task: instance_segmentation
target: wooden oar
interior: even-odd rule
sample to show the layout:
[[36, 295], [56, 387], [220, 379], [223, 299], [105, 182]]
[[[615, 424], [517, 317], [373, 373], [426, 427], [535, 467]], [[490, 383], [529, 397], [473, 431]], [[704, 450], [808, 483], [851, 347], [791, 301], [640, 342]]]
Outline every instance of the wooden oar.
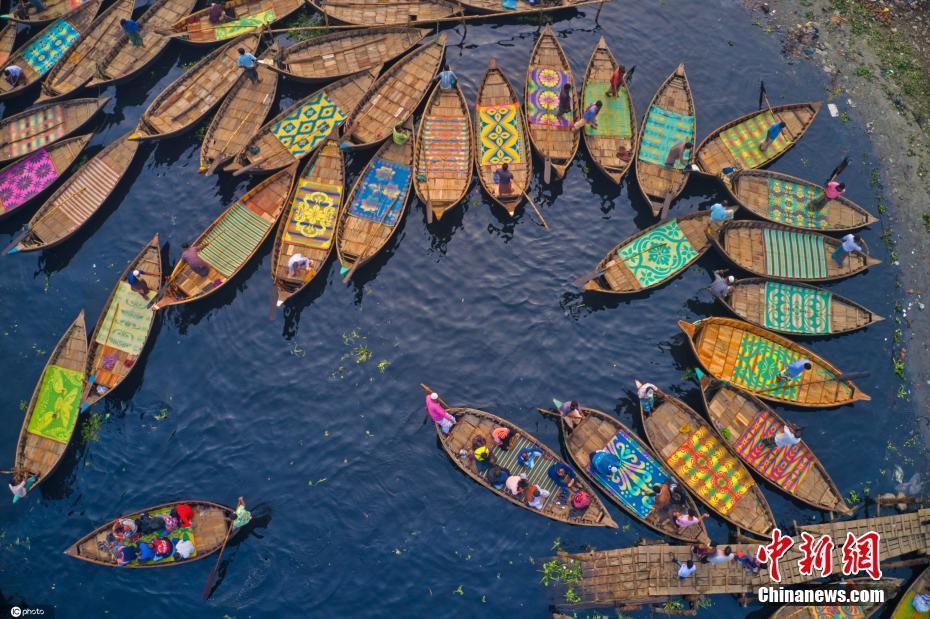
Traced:
[[531, 206], [539, 217], [542, 223], [547, 230], [551, 229], [540, 211], [526, 190], [524, 188], [523, 194]]
[[[429, 387], [421, 382], [421, 387], [429, 394], [436, 392]], [[447, 409], [451, 408], [440, 396], [438, 401], [443, 407]]]
[[562, 414], [558, 412], [555, 412], [549, 409], [537, 408], [537, 411], [543, 414], [559, 418], [562, 418]]
[[849, 159], [847, 155], [834, 169], [825, 185], [830, 182], [833, 181], [845, 170], [849, 163]]
[[[391, 204], [385, 211], [378, 223], [378, 225], [374, 227], [370, 227], [366, 233], [364, 247], [364, 251], [367, 252], [371, 234], [376, 229], [382, 225], [400, 198], [401, 195], [406, 195], [406, 192], [400, 191]], [[354, 273], [364, 260], [368, 258], [365, 254], [358, 256], [353, 264], [342, 280], [347, 285]]]
[[231, 522], [223, 543], [218, 553], [217, 560], [209, 576], [202, 595], [203, 600], [207, 600], [209, 598], [215, 584], [221, 559], [228, 542], [234, 530]]
[[673, 192], [670, 188], [667, 192], [660, 211], [659, 217], [660, 221], [666, 219], [673, 197]]
[[[612, 260], [604, 265], [603, 269], [597, 268], [574, 281], [576, 287], [582, 287], [588, 282], [600, 276], [608, 270], [609, 268], [618, 264], [617, 260]], [[667, 245], [667, 242], [659, 242], [644, 249], [639, 252], [628, 257], [624, 257], [623, 260], [631, 260], [653, 249]]]
[[856, 378], [862, 378], [870, 375], [870, 371], [861, 371], [842, 374], [826, 379], [815, 381], [798, 383], [794, 383], [787, 381], [781, 383], [768, 389], [751, 392], [757, 394], [766, 393], [780, 389], [790, 388], [795, 386], [799, 388], [812, 385], [834, 382], [846, 382]]
[[[764, 85], [764, 81], [760, 81], [760, 103], [759, 108], [761, 109], [763, 100], [769, 112], [772, 112], [776, 119], [782, 122], [781, 116], [774, 111], [767, 96], [767, 93]], [[788, 127], [786, 122], [784, 129], [788, 134], [793, 142], [797, 139]]]

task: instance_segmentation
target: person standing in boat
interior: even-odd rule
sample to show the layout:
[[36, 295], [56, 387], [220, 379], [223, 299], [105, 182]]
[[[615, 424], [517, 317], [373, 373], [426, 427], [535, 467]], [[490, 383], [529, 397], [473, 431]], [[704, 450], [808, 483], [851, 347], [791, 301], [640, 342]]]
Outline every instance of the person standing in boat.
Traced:
[[559, 94], [558, 107], [556, 115], [560, 120], [565, 120], [565, 114], [571, 114], [571, 120], [574, 120], [573, 108], [572, 85], [566, 82]]
[[801, 358], [790, 363], [776, 376], [776, 381], [781, 382], [792, 380], [800, 380], [805, 372], [812, 370], [812, 363], [806, 358]]
[[861, 237], [850, 233], [842, 237], [842, 244], [833, 252], [832, 257], [835, 262], [841, 267], [843, 266], [846, 258], [849, 254], [854, 253], [864, 256], [866, 256], [863, 250]]
[[573, 125], [572, 130], [577, 132], [586, 126], [592, 126], [594, 129], [598, 129], [597, 117], [604, 104], [599, 100], [598, 100], [587, 107], [583, 113], [581, 118]]
[[498, 197], [513, 195], [513, 188], [512, 183], [514, 176], [509, 170], [509, 164], [505, 162], [499, 169], [494, 172], [493, 177], [494, 182], [498, 184]]
[[766, 134], [766, 138], [760, 145], [760, 150], [764, 151], [780, 136], [782, 132], [787, 126], [786, 122], [780, 121], [769, 127]]
[[208, 275], [210, 268], [207, 262], [200, 257], [199, 249], [186, 243], [182, 245], [182, 252], [179, 260], [187, 264], [196, 275], [203, 277]]
[[130, 18], [126, 18], [119, 21], [121, 27], [129, 39], [132, 45], [138, 47], [143, 45], [143, 40], [141, 34], [141, 27], [137, 22]]
[[676, 144], [670, 149], [666, 159], [665, 166], [670, 168], [674, 168], [680, 165], [681, 170], [687, 165], [690, 156], [690, 152], [693, 147], [693, 142], [687, 141], [689, 142], [680, 142]]
[[223, 2], [222, 0], [218, 0], [210, 4], [210, 12], [208, 18], [209, 22], [214, 25], [223, 23], [229, 19]]
[[140, 294], [143, 298], [148, 299], [148, 296], [150, 289], [147, 282], [141, 277], [147, 273], [135, 268], [127, 277], [127, 282], [129, 283], [132, 290]]
[[249, 53], [243, 48], [239, 48], [238, 51], [237, 67], [242, 68], [246, 77], [256, 83], [261, 81], [257, 71], [257, 59], [253, 54]]
[[726, 299], [732, 291], [732, 285], [736, 279], [731, 275], [724, 277], [727, 270], [721, 269], [713, 272], [714, 276], [714, 280], [709, 288], [710, 291], [713, 296], [721, 300]]
[[426, 410], [433, 421], [439, 425], [443, 434], [447, 434], [456, 423], [455, 417], [446, 411], [444, 407], [439, 402], [439, 397], [438, 393], [432, 392], [426, 398]]
[[11, 64], [4, 69], [3, 74], [5, 80], [11, 88], [16, 88], [23, 79], [23, 72], [22, 68], [15, 64]]
[[793, 430], [786, 425], [784, 425], [781, 431], [771, 436], [763, 438], [759, 442], [760, 446], [767, 449], [773, 449], [777, 447], [792, 447], [801, 442], [801, 429], [797, 428]]
[[823, 209], [828, 200], [836, 200], [846, 192], [846, 185], [831, 179], [826, 185], [820, 196], [813, 200], [808, 205], [808, 210], [815, 211], [819, 211]]
[[444, 70], [439, 73], [435, 79], [437, 80], [440, 86], [441, 90], [446, 91], [450, 90], [457, 84], [457, 77], [448, 64], [444, 64]]
[[610, 88], [604, 95], [608, 97], [614, 97], [618, 96], [619, 90], [622, 87], [626, 85], [625, 82], [626, 71], [624, 65], [618, 64], [611, 75], [610, 80]]
[[655, 404], [655, 395], [657, 394], [662, 395], [662, 392], [653, 383], [646, 383], [638, 386], [637, 394], [644, 414], [648, 415], [653, 411]]

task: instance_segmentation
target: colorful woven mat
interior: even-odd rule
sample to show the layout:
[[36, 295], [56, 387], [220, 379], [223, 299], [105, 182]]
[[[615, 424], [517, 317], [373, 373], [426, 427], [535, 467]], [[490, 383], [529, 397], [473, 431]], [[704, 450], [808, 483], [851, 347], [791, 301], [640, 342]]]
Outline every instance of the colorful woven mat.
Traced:
[[28, 432], [65, 444], [69, 442], [78, 417], [79, 406], [83, 388], [83, 373], [51, 364], [45, 371], [33, 411], [27, 428]]
[[621, 429], [604, 448], [616, 457], [618, 471], [607, 477], [592, 467], [588, 469], [593, 478], [600, 482], [600, 486], [641, 518], [645, 518], [654, 510], [655, 496], [651, 494], [644, 494], [643, 489], [650, 491], [653, 485], [661, 485], [670, 478], [670, 474], [653, 456], [642, 450], [639, 441]]
[[283, 237], [284, 242], [305, 247], [325, 250], [331, 247], [338, 215], [343, 196], [343, 185], [330, 185], [320, 183], [301, 177], [298, 182]]
[[753, 486], [754, 482], [737, 460], [718, 439], [702, 426], [687, 438], [669, 458], [669, 464], [678, 475], [697, 495], [724, 515], [729, 514], [740, 500]]
[[367, 168], [349, 209], [350, 214], [384, 224], [392, 228], [396, 225], [404, 205], [404, 197], [407, 193], [411, 176], [411, 170], [408, 166], [376, 157]]
[[556, 116], [559, 106], [559, 96], [563, 86], [569, 82], [569, 76], [559, 69], [538, 67], [530, 71], [528, 83], [527, 111], [527, 119], [530, 124], [549, 126], [569, 129], [573, 122], [571, 111], [563, 117]]
[[[172, 543], [174, 549], [179, 541], [186, 540], [190, 541], [194, 544], [195, 550], [188, 559], [192, 559], [197, 556], [196, 545], [192, 527], [185, 527], [179, 526], [170, 532], [161, 531], [141, 536], [134, 542], [126, 545], [137, 547], [139, 542], [145, 542], [150, 544], [157, 538], [169, 539]], [[174, 551], [172, 555], [158, 560], [141, 561], [137, 559], [127, 565], [134, 566], [142, 564], [150, 565], [175, 562]], [[146, 513], [153, 517], [160, 516], [170, 513], [171, 508], [163, 508], [156, 510], [152, 510]]]
[[286, 116], [273, 127], [272, 132], [294, 157], [299, 158], [309, 153], [325, 139], [329, 136], [333, 128], [340, 126], [346, 119], [345, 113], [330, 99], [325, 91], [321, 91], [312, 97], [305, 103]]
[[235, 37], [274, 22], [276, 18], [274, 9], [271, 8], [256, 14], [244, 16], [240, 18], [224, 23], [215, 29], [215, 36], [216, 40], [222, 40]]
[[495, 106], [477, 106], [480, 129], [480, 137], [479, 142], [480, 154], [479, 161], [481, 166], [499, 166], [504, 163], [514, 164], [523, 163], [525, 159], [524, 145], [521, 139], [521, 134], [519, 112], [519, 104], [514, 104]]
[[590, 81], [585, 84], [583, 109], [587, 109], [591, 104], [601, 101], [602, 107], [596, 118], [598, 129], [586, 124], [585, 129], [586, 135], [595, 136], [632, 138], [632, 115], [629, 100], [629, 94], [626, 87], [621, 87], [616, 96], [609, 97], [605, 94], [611, 89], [609, 81]]
[[[667, 158], [672, 147], [681, 142], [694, 142], [695, 120], [693, 116], [687, 116], [678, 114], [654, 105], [650, 109], [644, 126], [642, 142], [638, 154], [638, 159], [644, 162], [664, 166]], [[676, 162], [675, 167], [681, 170], [684, 166], [680, 162]]]
[[926, 619], [928, 613], [924, 612], [917, 612], [913, 606], [913, 600], [917, 591], [910, 590], [905, 593], [897, 604], [896, 608], [891, 616], [891, 619]]
[[60, 175], [52, 159], [45, 149], [40, 149], [9, 167], [0, 176], [0, 213], [8, 213], [37, 195], [52, 184]]
[[[559, 495], [560, 490], [548, 475], [548, 469], [556, 461], [548, 456], [540, 446], [529, 441], [522, 434], [517, 436], [509, 450], [503, 450], [494, 446], [493, 456], [497, 465], [510, 471], [512, 475], [524, 475], [530, 484], [534, 484], [548, 491], [550, 496], [543, 500], [543, 510], [549, 500], [556, 500]], [[536, 448], [543, 452], [542, 456], [535, 459], [534, 467], [530, 469], [517, 462], [517, 457], [520, 451], [525, 448]]]
[[803, 442], [790, 447], [781, 447], [767, 448], [760, 444], [761, 440], [774, 436], [783, 429], [783, 424], [767, 411], [763, 410], [757, 413], [748, 428], [738, 438], [733, 445], [734, 450], [762, 476], [789, 494], [796, 490], [813, 464], [813, 455]]
[[769, 128], [779, 122], [771, 110], [765, 110], [734, 126], [721, 132], [720, 137], [729, 152], [740, 165], [742, 169], [751, 169], [756, 168], [788, 149], [792, 143], [788, 137], [787, 129], [783, 129], [779, 136], [764, 152], [759, 147], [765, 139]]
[[[841, 606], [835, 605], [823, 605], [819, 606], [809, 606], [805, 607], [811, 619], [865, 619], [866, 614], [862, 606], [850, 605]], [[913, 615], [901, 615], [901, 617], [926, 617], [926, 613], [915, 614]], [[899, 616], [896, 612], [891, 619], [897, 619]]]
[[463, 118], [428, 118], [424, 121], [423, 134], [423, 148], [419, 158], [418, 173], [425, 174], [428, 180], [437, 177], [458, 178], [467, 172], [471, 163], [468, 159], [470, 138], [467, 121]]
[[783, 283], [770, 281], [765, 283], [764, 296], [765, 311], [764, 316], [764, 326], [769, 329], [804, 334], [825, 334], [830, 332], [830, 324], [831, 292]]
[[271, 224], [242, 203], [238, 201], [222, 218], [211, 231], [201, 246], [200, 257], [224, 276], [228, 278], [238, 271], [262, 242], [270, 229]]
[[58, 19], [39, 39], [34, 41], [24, 48], [22, 54], [24, 59], [34, 71], [40, 75], [47, 73], [65, 54], [81, 35], [71, 24], [63, 19]]
[[65, 134], [63, 106], [59, 104], [54, 104], [32, 113], [25, 117], [19, 119], [7, 127], [8, 137], [6, 141], [9, 146], [11, 157], [17, 157], [32, 152], [57, 140]]
[[803, 279], [818, 279], [827, 277], [827, 253], [822, 238], [813, 234], [769, 228], [764, 228], [764, 242], [766, 269], [767, 274], [776, 277]]
[[808, 206], [811, 202], [820, 198], [823, 194], [823, 189], [811, 184], [788, 181], [770, 177], [768, 181], [768, 197], [769, 201], [768, 216], [775, 221], [788, 225], [812, 229], [826, 229], [828, 225], [827, 215], [830, 205], [830, 201], [826, 202], [823, 208], [819, 210], [809, 210]]
[[698, 253], [682, 231], [677, 221], [671, 220], [646, 233], [620, 248], [617, 253], [642, 287], [646, 287], [665, 281], [687, 267], [690, 261], [697, 257]]
[[154, 312], [146, 306], [148, 302], [141, 294], [132, 290], [130, 284], [122, 280], [118, 285], [112, 303], [108, 306], [106, 314], [102, 321], [95, 342], [115, 348], [136, 356], [141, 353], [149, 334], [154, 316]]

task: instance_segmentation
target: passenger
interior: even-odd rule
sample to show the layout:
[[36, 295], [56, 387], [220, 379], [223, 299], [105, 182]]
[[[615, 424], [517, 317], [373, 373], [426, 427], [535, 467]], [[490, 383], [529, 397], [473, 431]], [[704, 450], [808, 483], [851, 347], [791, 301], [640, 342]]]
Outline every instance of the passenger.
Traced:
[[930, 588], [924, 586], [919, 592], [915, 594], [912, 602], [912, 606], [915, 611], [919, 613], [927, 613], [930, 609]]
[[43, 0], [29, 0], [30, 4], [32, 5], [36, 12], [36, 13], [40, 13], [46, 10], [46, 6]]
[[505, 162], [501, 167], [493, 173], [493, 180], [498, 186], [498, 196], [506, 196], [513, 195], [514, 192], [512, 184], [514, 176], [509, 170], [509, 164]]
[[237, 67], [242, 69], [247, 78], [256, 83], [261, 81], [257, 71], [257, 59], [253, 54], [249, 53], [243, 48], [238, 49]]
[[590, 454], [590, 467], [599, 474], [610, 479], [615, 473], [619, 473], [619, 469], [618, 465], [620, 464], [618, 457], [611, 453], [605, 450], [599, 450]]
[[147, 542], [138, 542], [138, 559], [140, 563], [150, 562], [156, 560], [156, 555], [153, 543]]
[[848, 234], [842, 237], [842, 244], [833, 252], [832, 257], [837, 264], [842, 267], [848, 254], [855, 253], [865, 256], [861, 245], [862, 241], [858, 235]]
[[662, 395], [662, 392], [653, 383], [640, 384], [637, 391], [637, 395], [640, 401], [644, 414], [648, 415], [653, 411], [655, 404], [655, 393]]
[[731, 208], [728, 201], [725, 199], [720, 202], [712, 204], [709, 210], [710, 214], [710, 223], [708, 227], [709, 234], [712, 234], [721, 227], [723, 223], [734, 219], [735, 213], [735, 208]]
[[817, 198], [811, 201], [808, 205], [808, 210], [817, 211], [822, 210], [828, 200], [836, 200], [845, 193], [846, 187], [844, 183], [841, 183], [831, 180], [826, 185], [822, 194]]
[[485, 476], [486, 481], [494, 488], [500, 490], [504, 489], [506, 481], [510, 478], [510, 473], [506, 469], [496, 465], [490, 467]]
[[182, 245], [182, 252], [180, 257], [180, 261], [185, 263], [190, 267], [192, 271], [199, 276], [204, 277], [208, 275], [210, 268], [207, 262], [200, 257], [198, 248], [190, 246], [186, 243]]
[[432, 392], [426, 398], [426, 408], [428, 413], [434, 422], [438, 424], [443, 434], [447, 434], [456, 423], [455, 417], [446, 411], [444, 407], [439, 402], [439, 397], [438, 393]]
[[6, 67], [3, 72], [4, 77], [9, 86], [13, 88], [17, 87], [23, 79], [23, 71], [18, 65], [12, 64]]
[[473, 454], [476, 468], [480, 474], [484, 472], [492, 465], [492, 455], [489, 449], [486, 445], [481, 445], [474, 449]]
[[759, 574], [762, 564], [755, 556], [746, 554], [742, 552], [736, 552], [735, 557], [736, 562], [742, 565], [748, 570], [755, 574]]
[[689, 559], [684, 564], [676, 559], [674, 553], [669, 552], [671, 561], [677, 565], [679, 569], [677, 573], [680, 580], [682, 580], [694, 574], [697, 569], [693, 561]]
[[179, 504], [171, 512], [172, 515], [177, 517], [182, 527], [190, 527], [192, 524], [192, 520], [194, 516], [192, 508], [186, 504]]
[[309, 271], [312, 263], [310, 259], [302, 254], [296, 253], [290, 257], [288, 261], [288, 275], [292, 278], [296, 277], [298, 271]]
[[138, 527], [136, 521], [130, 518], [120, 518], [115, 521], [112, 528], [111, 533], [116, 540], [127, 540], [132, 538], [138, 531]]
[[143, 513], [139, 516], [138, 523], [138, 528], [141, 535], [146, 535], [162, 531], [165, 529], [165, 523], [164, 518]]
[[688, 510], [687, 514], [685, 514], [678, 512], [673, 513], [675, 523], [680, 529], [685, 529], [691, 526], [697, 525], [709, 515], [705, 513], [699, 516], [694, 510]]
[[240, 528], [250, 522], [251, 518], [251, 513], [246, 509], [244, 500], [242, 496], [238, 497], [237, 506], [235, 512], [235, 518], [233, 521], [232, 526], [233, 530]]
[[210, 11], [208, 19], [210, 24], [219, 24], [227, 21], [227, 17], [224, 5], [222, 0], [217, 0], [210, 4]]
[[153, 540], [152, 544], [154, 551], [154, 561], [159, 561], [172, 555], [174, 551], [173, 544], [168, 538], [157, 538]]
[[[573, 108], [572, 85], [566, 82], [560, 92], [558, 102], [558, 108], [556, 114], [557, 118], [564, 120], [564, 114], [573, 114]], [[572, 115], [572, 120], [575, 118]]]
[[521, 449], [518, 454], [517, 459], [518, 463], [530, 469], [533, 468], [536, 458], [541, 457], [544, 453], [536, 447], [530, 446]]
[[770, 126], [767, 131], [765, 140], [760, 145], [760, 150], [765, 151], [780, 135], [787, 125], [783, 120]]
[[534, 484], [527, 483], [524, 492], [524, 498], [529, 506], [538, 509], [542, 509], [545, 503], [545, 499], [550, 495], [549, 491]]
[[510, 449], [514, 440], [516, 433], [505, 427], [497, 427], [492, 432], [492, 443], [505, 451]]
[[577, 480], [577, 476], [571, 466], [557, 462], [550, 466], [547, 472], [550, 479], [562, 490], [570, 492], [576, 488]]
[[590, 497], [586, 491], [582, 490], [572, 495], [570, 502], [573, 509], [580, 511], [586, 510], [590, 505], [591, 501]]
[[566, 401], [558, 404], [559, 411], [570, 429], [573, 429], [578, 423], [584, 419], [583, 413], [577, 400]]
[[801, 433], [800, 429], [795, 429], [794, 432], [786, 425], [784, 425], [781, 432], [778, 432], [772, 436], [764, 438], [759, 441], [759, 445], [767, 449], [772, 449], [776, 447], [791, 447], [801, 442]]
[[617, 96], [621, 87], [625, 85], [625, 73], [626, 73], [624, 65], [618, 64], [611, 75], [610, 80], [610, 89], [604, 94], [608, 97], [613, 97]]
[[719, 299], [724, 300], [730, 295], [735, 278], [731, 275], [724, 278], [723, 275], [728, 270], [717, 270], [713, 272], [714, 276], [714, 280], [710, 286], [709, 289], [712, 295]]
[[177, 561], [189, 559], [195, 552], [195, 545], [190, 540], [182, 539], [175, 544], [175, 560]]
[[812, 364], [808, 359], [802, 358], [789, 363], [776, 377], [776, 381], [781, 382], [800, 379], [805, 371], [808, 371], [812, 369]]
[[716, 549], [714, 553], [703, 558], [702, 562], [713, 564], [722, 564], [730, 562], [734, 560], [735, 556], [730, 546], [727, 546], [724, 550]]
[[141, 27], [137, 22], [130, 18], [124, 18], [119, 21], [121, 28], [126, 34], [132, 45], [138, 47], [143, 45], [143, 41], [141, 33]]
[[[670, 148], [665, 164], [666, 167], [674, 167], [680, 163], [682, 168], [686, 166], [690, 157], [689, 151], [693, 148], [693, 142], [687, 141], [689, 142], [679, 142]], [[689, 156], [685, 156], [687, 152]]]
[[652, 486], [651, 491], [642, 490], [644, 494], [650, 494], [655, 496], [653, 511], [656, 512], [660, 512], [666, 509], [671, 502], [671, 495], [675, 485], [671, 480], [667, 480], [660, 485], [656, 484]]
[[146, 281], [141, 277], [147, 273], [135, 268], [127, 277], [127, 282], [129, 283], [132, 290], [140, 294], [143, 298], [147, 299], [150, 289]]
[[572, 128], [574, 132], [580, 130], [586, 126], [591, 126], [595, 129], [598, 129], [597, 117], [604, 104], [599, 100], [594, 103], [590, 104], [584, 111], [580, 119], [576, 121]]
[[13, 15], [19, 19], [25, 21], [29, 19], [29, 9], [30, 5], [27, 0], [19, 0], [13, 9]]
[[505, 481], [505, 486], [510, 493], [515, 497], [520, 495], [525, 489], [526, 479], [520, 475], [512, 475]]
[[174, 514], [170, 513], [168, 514], [164, 514], [161, 516], [164, 522], [164, 530], [167, 532], [171, 532], [177, 529], [180, 523], [178, 518]]
[[118, 545], [114, 551], [114, 557], [118, 566], [124, 566], [133, 562], [138, 558], [139, 554], [135, 547], [127, 545]]
[[451, 69], [449, 65], [445, 63], [444, 70], [438, 74], [436, 79], [438, 80], [441, 90], [447, 91], [453, 88], [457, 81], [456, 75]]

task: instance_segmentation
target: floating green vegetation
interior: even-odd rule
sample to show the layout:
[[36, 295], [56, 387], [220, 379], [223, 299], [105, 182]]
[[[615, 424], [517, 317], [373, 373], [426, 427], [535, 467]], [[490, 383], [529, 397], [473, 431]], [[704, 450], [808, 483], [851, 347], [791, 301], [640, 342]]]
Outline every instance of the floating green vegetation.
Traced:
[[168, 416], [169, 412], [167, 408], [161, 408], [158, 414], [154, 415], [154, 419], [158, 421], [165, 420]]
[[387, 359], [383, 359], [379, 361], [378, 360], [377, 366], [378, 370], [383, 374], [390, 365], [390, 361], [386, 360]]
[[364, 343], [352, 349], [352, 354], [357, 364], [365, 363], [371, 360], [372, 354], [371, 350]]
[[861, 502], [861, 498], [856, 490], [850, 490], [846, 498], [848, 504], [854, 505]]
[[288, 34], [289, 38], [301, 41], [309, 40], [329, 33], [331, 31], [327, 27], [323, 27], [319, 14], [312, 13], [300, 12], [285, 22], [282, 27], [287, 29], [302, 28], [308, 28], [301, 30], [292, 30]]
[[86, 416], [84, 422], [81, 427], [81, 431], [82, 439], [86, 442], [97, 441], [99, 437], [99, 432], [103, 422], [103, 416], [95, 412]]
[[704, 596], [699, 599], [698, 604], [698, 608], [705, 609], [713, 607], [713, 601], [708, 597]]
[[204, 140], [208, 126], [203, 124], [196, 130], [195, 135], [198, 142], [202, 142]]
[[893, 366], [894, 372], [899, 379], [904, 380], [906, 379], [905, 370], [905, 364], [904, 360], [900, 358], [895, 358], [897, 359], [893, 359]]
[[843, 124], [850, 122], [851, 118], [848, 112], [846, 111], [841, 111], [839, 115], [839, 119]]
[[564, 595], [566, 600], [570, 603], [577, 603], [581, 601], [581, 598], [574, 586], [582, 580], [582, 570], [579, 562], [572, 560], [565, 562], [558, 559], [554, 559], [547, 562], [542, 565], [542, 577], [541, 582], [547, 587], [552, 584], [563, 584], [567, 586]]
[[558, 538], [555, 538], [551, 547], [551, 551], [552, 550], [557, 552], [562, 549], [560, 537], [556, 537]]
[[452, 592], [461, 596], [464, 596], [463, 586], [460, 585]]
[[903, 340], [903, 330], [900, 328], [896, 328], [894, 332], [893, 339], [894, 343], [896, 344], [900, 344]]
[[908, 392], [904, 384], [900, 384], [896, 395], [898, 399], [907, 399], [908, 395]]
[[685, 606], [681, 601], [675, 600], [670, 600], [663, 605], [663, 608], [668, 611], [680, 610], [684, 610]]
[[922, 219], [925, 226], [925, 230], [929, 233], [930, 233], [930, 211], [925, 211], [922, 216]]
[[19, 408], [21, 412], [25, 412], [26, 408], [27, 408], [28, 402], [24, 400], [20, 400], [19, 407]]

